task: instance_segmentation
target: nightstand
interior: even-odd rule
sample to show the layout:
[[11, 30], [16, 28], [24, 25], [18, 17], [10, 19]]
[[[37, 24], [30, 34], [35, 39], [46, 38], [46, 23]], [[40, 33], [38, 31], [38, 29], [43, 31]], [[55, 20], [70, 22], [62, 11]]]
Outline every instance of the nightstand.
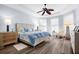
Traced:
[[17, 43], [17, 32], [1, 32], [0, 35], [0, 48], [1, 48], [6, 45], [13, 43]]

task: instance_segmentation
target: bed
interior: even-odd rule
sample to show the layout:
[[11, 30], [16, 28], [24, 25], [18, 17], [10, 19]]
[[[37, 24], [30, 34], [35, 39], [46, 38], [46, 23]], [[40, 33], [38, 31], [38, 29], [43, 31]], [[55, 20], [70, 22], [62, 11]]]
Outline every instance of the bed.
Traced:
[[18, 36], [20, 40], [21, 41], [30, 45], [34, 47], [40, 43], [46, 40], [47, 39], [49, 39], [49, 35], [51, 35], [47, 32], [35, 31], [33, 31], [33, 25], [31, 24], [18, 24], [20, 23], [16, 24], [16, 31], [18, 32]]

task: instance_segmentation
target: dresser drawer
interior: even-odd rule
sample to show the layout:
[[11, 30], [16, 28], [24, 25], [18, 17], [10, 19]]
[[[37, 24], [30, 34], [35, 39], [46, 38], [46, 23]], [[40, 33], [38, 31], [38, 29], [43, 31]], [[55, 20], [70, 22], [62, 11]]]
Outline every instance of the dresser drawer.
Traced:
[[14, 43], [17, 42], [17, 33], [15, 32], [8, 32], [4, 33], [0, 33], [0, 42], [4, 42], [1, 44], [4, 45], [10, 44], [14, 42]]
[[16, 40], [16, 37], [6, 37], [2, 40], [7, 41]]
[[6, 35], [8, 36], [4, 36], [2, 37], [6, 39], [7, 38], [16, 37], [18, 35], [8, 35], [10, 36]]
[[18, 34], [15, 33], [11, 34], [13, 33], [9, 34], [5, 34], [2, 36], [16, 36]]

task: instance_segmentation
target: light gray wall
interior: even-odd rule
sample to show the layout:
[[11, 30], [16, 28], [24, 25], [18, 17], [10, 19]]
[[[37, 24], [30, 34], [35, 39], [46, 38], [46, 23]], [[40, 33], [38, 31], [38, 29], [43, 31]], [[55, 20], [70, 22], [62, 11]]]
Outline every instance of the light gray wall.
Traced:
[[15, 29], [15, 24], [18, 23], [24, 23], [33, 24], [34, 22], [33, 16], [32, 18], [30, 15], [29, 15], [19, 11], [13, 9], [5, 6], [4, 5], [0, 5], [0, 32], [6, 31], [6, 26], [4, 20], [5, 22], [4, 16], [11, 16], [11, 20], [12, 22], [10, 26], [10, 31], [12, 31], [12, 27], [14, 31]]
[[79, 6], [74, 10], [74, 14], [75, 18], [74, 19], [75, 25], [78, 25], [79, 27]]

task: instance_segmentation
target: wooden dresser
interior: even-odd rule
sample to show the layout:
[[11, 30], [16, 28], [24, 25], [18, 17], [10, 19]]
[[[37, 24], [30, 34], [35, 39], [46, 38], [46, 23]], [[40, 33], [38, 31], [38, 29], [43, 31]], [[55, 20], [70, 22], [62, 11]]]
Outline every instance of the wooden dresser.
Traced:
[[17, 32], [4, 32], [0, 33], [0, 48], [1, 48], [6, 45], [13, 43], [17, 43]]

